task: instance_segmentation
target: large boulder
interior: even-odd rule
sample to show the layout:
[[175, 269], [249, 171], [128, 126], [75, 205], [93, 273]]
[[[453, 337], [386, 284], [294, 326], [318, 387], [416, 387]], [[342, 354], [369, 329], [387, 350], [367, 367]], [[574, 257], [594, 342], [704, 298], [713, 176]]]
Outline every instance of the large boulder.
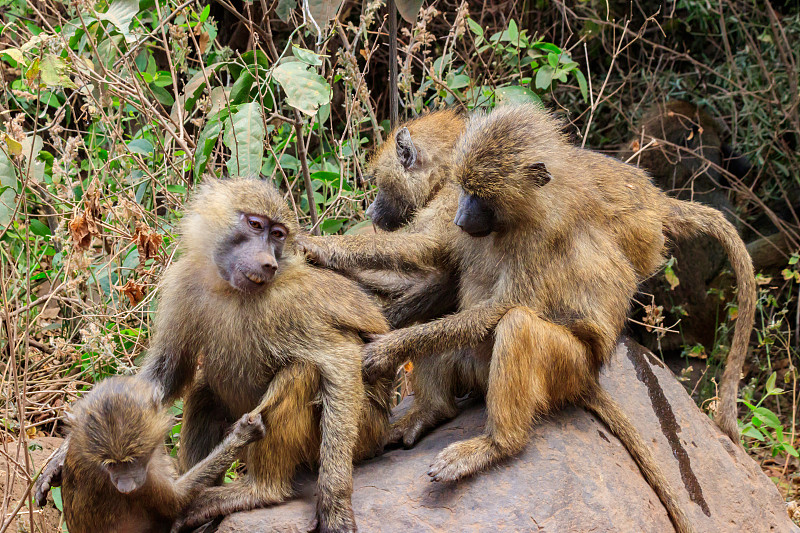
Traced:
[[[353, 506], [361, 532], [453, 531], [660, 532], [674, 531], [665, 510], [623, 446], [596, 417], [582, 409], [570, 406], [536, 425], [524, 453], [470, 479], [454, 484], [431, 483], [426, 473], [436, 454], [451, 442], [480, 434], [485, 422], [485, 411], [479, 404], [466, 408], [459, 417], [423, 438], [412, 450], [395, 449], [355, 467]], [[601, 382], [617, 399], [648, 442], [698, 532], [735, 532], [800, 531], [789, 519], [778, 490], [746, 453], [731, 442], [697, 407], [671, 373], [653, 355], [629, 340], [623, 340], [601, 376]], [[314, 515], [314, 479], [309, 477], [300, 481], [298, 498], [282, 505], [233, 515], [223, 520], [218, 532], [305, 531]]]

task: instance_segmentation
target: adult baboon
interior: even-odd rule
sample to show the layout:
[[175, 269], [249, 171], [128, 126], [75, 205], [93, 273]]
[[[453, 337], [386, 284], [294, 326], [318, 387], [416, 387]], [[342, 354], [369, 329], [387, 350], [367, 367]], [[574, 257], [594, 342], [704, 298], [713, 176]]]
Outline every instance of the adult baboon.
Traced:
[[[200, 493], [177, 527], [197, 525], [217, 516], [283, 501], [292, 494], [292, 479], [299, 463], [319, 463], [317, 515], [321, 531], [356, 531], [351, 503], [353, 459], [371, 455], [382, 446], [388, 424], [389, 378], [365, 389], [360, 372], [364, 336], [388, 332], [388, 324], [375, 304], [352, 282], [335, 273], [308, 265], [296, 248], [297, 223], [294, 215], [271, 184], [247, 178], [204, 183], [182, 221], [181, 256], [165, 272], [152, 343], [140, 377], [160, 384], [164, 390], [163, 402], [170, 402], [191, 385], [185, 399], [180, 461], [185, 470], [202, 460], [222, 438], [225, 426], [261, 402], [267, 437], [249, 446], [246, 452], [247, 475], [243, 479]], [[43, 472], [46, 484], [59, 467], [57, 463]], [[203, 371], [192, 384], [201, 354]]]
[[167, 532], [174, 521], [202, 489], [210, 485], [229, 468], [242, 448], [264, 436], [266, 431], [259, 413], [245, 414], [233, 425], [228, 434], [206, 457], [181, 476], [164, 446], [165, 436], [174, 421], [162, 401], [163, 392], [152, 382], [132, 377], [112, 377], [101, 382], [85, 397], [75, 404], [72, 414], [68, 416], [71, 439], [64, 466], [63, 481], [64, 516], [71, 533], [91, 533], [110, 531], [134, 531]]

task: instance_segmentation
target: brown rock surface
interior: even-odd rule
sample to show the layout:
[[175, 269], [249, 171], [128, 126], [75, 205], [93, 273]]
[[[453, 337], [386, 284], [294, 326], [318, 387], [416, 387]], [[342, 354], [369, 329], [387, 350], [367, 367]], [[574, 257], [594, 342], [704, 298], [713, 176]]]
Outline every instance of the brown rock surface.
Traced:
[[[526, 450], [521, 455], [473, 478], [456, 484], [432, 484], [425, 472], [437, 453], [453, 441], [480, 434], [485, 421], [483, 406], [471, 406], [458, 417], [424, 438], [411, 450], [396, 449], [360, 465], [355, 469], [353, 505], [360, 532], [498, 531], [595, 532], [673, 532], [665, 510], [622, 445], [595, 416], [571, 406], [536, 425]], [[788, 518], [784, 504], [776, 488], [744, 451], [733, 445], [696, 406], [667, 368], [636, 344], [625, 339], [603, 374], [600, 382], [616, 396], [652, 448], [698, 532], [735, 532], [800, 531]], [[230, 516], [219, 526], [218, 532], [305, 531], [314, 514], [313, 478], [301, 481], [299, 498], [282, 505]], [[674, 430], [675, 453], [667, 436], [671, 426]], [[700, 506], [707, 505], [708, 517]]]

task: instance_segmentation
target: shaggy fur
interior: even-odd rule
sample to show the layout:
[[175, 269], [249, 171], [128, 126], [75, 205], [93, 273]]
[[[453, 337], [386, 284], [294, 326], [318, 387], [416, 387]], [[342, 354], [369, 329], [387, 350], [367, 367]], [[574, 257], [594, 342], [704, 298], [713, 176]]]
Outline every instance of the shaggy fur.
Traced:
[[[164, 446], [165, 436], [173, 422], [167, 408], [162, 405], [162, 393], [158, 387], [147, 381], [130, 377], [114, 377], [102, 381], [83, 399], [76, 404], [69, 418], [71, 439], [64, 467], [63, 494], [64, 512], [68, 529], [74, 533], [93, 533], [103, 531], [137, 531], [168, 532], [173, 521], [204, 488], [211, 485], [229, 467], [243, 447], [263, 436], [266, 431], [260, 416], [243, 415], [226, 438], [206, 457], [181, 477]], [[146, 480], [140, 488], [128, 494], [120, 493], [110, 479], [106, 468], [108, 464], [131, 463], [138, 460], [146, 470]]]

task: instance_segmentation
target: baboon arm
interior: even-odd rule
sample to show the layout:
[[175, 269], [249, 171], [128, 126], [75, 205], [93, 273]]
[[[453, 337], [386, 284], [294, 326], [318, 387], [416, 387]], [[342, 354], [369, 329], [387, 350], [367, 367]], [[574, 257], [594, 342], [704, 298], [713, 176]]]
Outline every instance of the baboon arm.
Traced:
[[[231, 431], [220, 444], [216, 446], [209, 455], [176, 480], [172, 485], [173, 499], [178, 502], [177, 506], [173, 504], [165, 511], [173, 513], [177, 510], [181, 510], [205, 488], [212, 485], [230, 466], [236, 458], [241, 449], [251, 442], [263, 437], [265, 432], [260, 413], [246, 413], [234, 426]], [[164, 505], [169, 505], [165, 502], [170, 498], [164, 498]]]
[[395, 368], [407, 360], [424, 357], [437, 353], [478, 345], [489, 337], [500, 320], [512, 306], [507, 304], [490, 304], [471, 308], [427, 323], [396, 330], [382, 336], [364, 347], [364, 368], [368, 375], [378, 375]]
[[163, 403], [171, 403], [193, 379], [197, 364], [197, 357], [193, 351], [185, 349], [175, 349], [159, 336], [157, 336], [140, 371], [139, 376], [161, 386], [164, 395]]
[[51, 454], [50, 458], [42, 469], [33, 486], [34, 498], [39, 507], [44, 507], [48, 493], [50, 489], [61, 485], [64, 462], [67, 453], [70, 440], [69, 434], [59, 448]]
[[362, 408], [361, 399], [364, 395], [363, 384], [360, 369], [360, 351], [356, 346], [341, 346], [340, 350], [352, 352], [339, 354], [328, 353], [317, 363], [322, 377], [322, 390], [321, 439], [319, 462], [318, 491], [318, 519], [329, 523], [320, 523], [320, 530], [325, 531], [345, 530], [342, 526], [354, 523], [353, 511], [350, 503], [352, 490], [352, 470], [354, 453], [358, 436], [358, 426]]
[[442, 260], [441, 255], [445, 250], [444, 243], [431, 235], [423, 234], [395, 233], [391, 234], [361, 235], [342, 235], [321, 237], [315, 236], [303, 236], [298, 242], [309, 258], [316, 263], [326, 267], [339, 270], [367, 268], [378, 269], [413, 269], [423, 265], [434, 266]]

